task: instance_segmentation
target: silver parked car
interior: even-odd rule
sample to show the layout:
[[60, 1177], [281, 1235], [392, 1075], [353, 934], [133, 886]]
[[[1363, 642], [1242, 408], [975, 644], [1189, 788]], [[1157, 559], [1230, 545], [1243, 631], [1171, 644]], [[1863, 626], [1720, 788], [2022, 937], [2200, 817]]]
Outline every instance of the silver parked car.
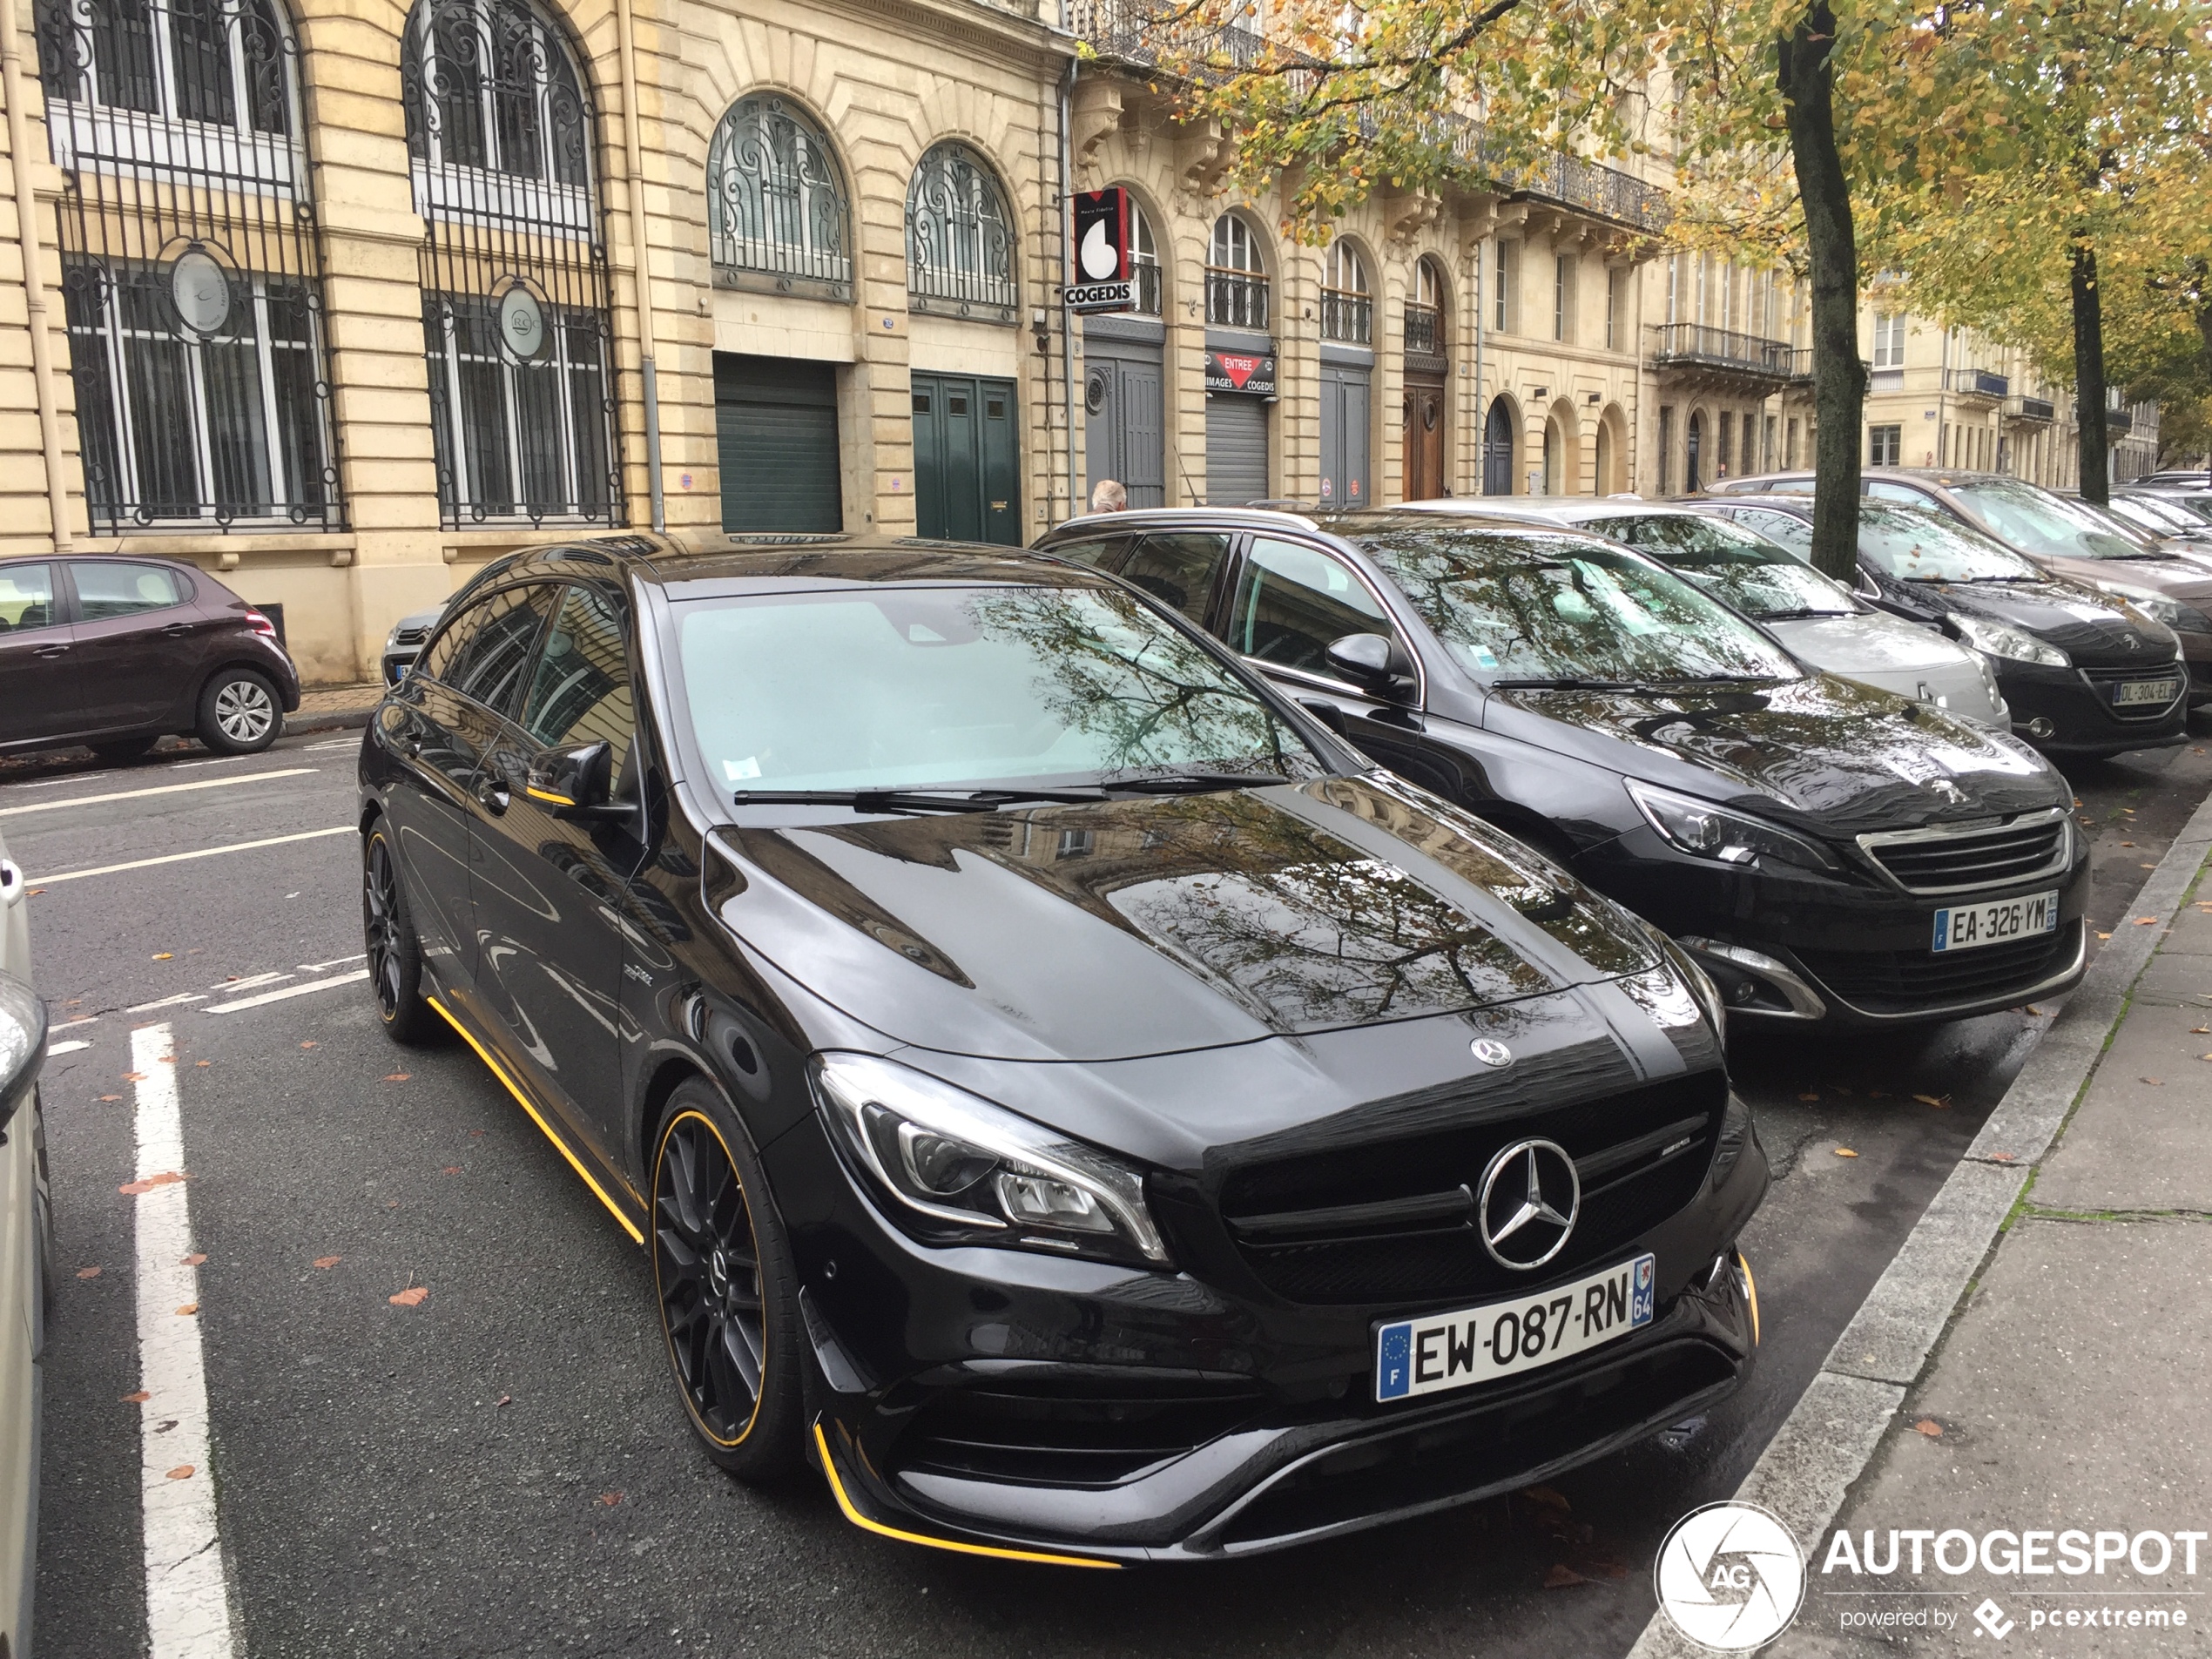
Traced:
[[44, 1008], [30, 989], [24, 877], [0, 842], [0, 1653], [29, 1653], [38, 1483], [40, 1362], [51, 1285], [51, 1203], [37, 1082], [47, 1042]]
[[1987, 727], [2009, 732], [2010, 713], [1984, 658], [1932, 631], [1885, 614], [1774, 543], [1701, 509], [1624, 499], [1487, 498], [1406, 503], [1408, 509], [1472, 511], [1570, 526], [1627, 543], [1662, 561], [1736, 610], [1764, 626], [1799, 659], [1821, 670], [1939, 707]]

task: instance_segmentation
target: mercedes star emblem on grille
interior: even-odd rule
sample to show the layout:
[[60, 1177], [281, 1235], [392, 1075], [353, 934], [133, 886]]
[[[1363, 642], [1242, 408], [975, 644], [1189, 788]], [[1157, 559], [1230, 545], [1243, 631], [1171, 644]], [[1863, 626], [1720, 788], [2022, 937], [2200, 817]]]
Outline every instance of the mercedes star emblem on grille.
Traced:
[[1501, 1264], [1514, 1271], [1530, 1271], [1551, 1260], [1566, 1246], [1580, 1210], [1579, 1178], [1573, 1159], [1556, 1143], [1539, 1138], [1512, 1143], [1495, 1155], [1485, 1171], [1479, 1197], [1478, 1223], [1486, 1250]]
[[1502, 1068], [1511, 1064], [1514, 1057], [1509, 1048], [1495, 1039], [1482, 1038], [1474, 1040], [1471, 1045], [1471, 1051], [1475, 1058], [1486, 1065], [1494, 1068]]

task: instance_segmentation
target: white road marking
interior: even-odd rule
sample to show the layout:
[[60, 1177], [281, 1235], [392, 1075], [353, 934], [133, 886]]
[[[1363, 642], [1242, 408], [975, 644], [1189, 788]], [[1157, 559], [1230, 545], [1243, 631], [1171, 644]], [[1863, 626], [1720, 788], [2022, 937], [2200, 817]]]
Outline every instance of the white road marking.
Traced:
[[50, 1042], [46, 1051], [49, 1057], [89, 1049], [91, 1044], [86, 1040], [71, 1040], [59, 1042]]
[[320, 751], [342, 748], [359, 749], [361, 745], [361, 738], [340, 738], [305, 745], [308, 751]]
[[200, 1011], [210, 1014], [225, 1014], [240, 1011], [339, 986], [363, 981], [368, 978], [368, 969], [362, 968], [347, 974], [283, 988], [255, 995], [212, 1005]]
[[123, 1011], [132, 1014], [141, 1013], [204, 1001], [205, 997], [199, 994], [179, 993], [165, 998], [127, 1008]]
[[365, 960], [366, 953], [362, 952], [321, 962], [297, 965], [301, 972], [316, 972]]
[[219, 846], [203, 849], [71, 872], [30, 880], [30, 886], [51, 886], [63, 882], [325, 837], [357, 833], [355, 825], [344, 825], [334, 827]]
[[279, 982], [293, 977], [291, 974], [276, 971], [269, 971], [254, 975], [234, 979], [210, 986], [209, 989], [234, 994]]
[[[184, 1259], [193, 1249], [187, 1183], [178, 1180], [134, 1197], [140, 1386], [149, 1397], [141, 1404], [141, 1478], [147, 1622], [151, 1659], [234, 1659], [236, 1649], [210, 1457], [208, 1409], [199, 1315], [177, 1311], [199, 1303], [197, 1269]], [[138, 1180], [185, 1170], [172, 1029], [165, 1022], [132, 1032], [132, 1066], [143, 1077], [135, 1084]]]
[[242, 785], [270, 779], [312, 774], [320, 770], [315, 767], [293, 767], [246, 774], [235, 777], [107, 792], [58, 800], [51, 800], [25, 806], [0, 808], [0, 817], [49, 812], [88, 805]]

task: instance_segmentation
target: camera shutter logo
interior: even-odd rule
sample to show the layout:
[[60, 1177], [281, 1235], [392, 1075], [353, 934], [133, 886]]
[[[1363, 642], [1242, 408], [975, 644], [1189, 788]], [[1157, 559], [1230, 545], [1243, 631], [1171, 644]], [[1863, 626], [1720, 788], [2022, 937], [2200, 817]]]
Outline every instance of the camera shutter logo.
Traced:
[[1703, 1506], [1679, 1521], [1662, 1545], [1653, 1575], [1657, 1602], [1679, 1634], [1700, 1646], [1719, 1652], [1748, 1652], [1765, 1645], [1789, 1627], [1801, 1608], [1806, 1588], [1805, 1561], [1795, 1539], [1777, 1516], [1757, 1505], [1730, 1501]]

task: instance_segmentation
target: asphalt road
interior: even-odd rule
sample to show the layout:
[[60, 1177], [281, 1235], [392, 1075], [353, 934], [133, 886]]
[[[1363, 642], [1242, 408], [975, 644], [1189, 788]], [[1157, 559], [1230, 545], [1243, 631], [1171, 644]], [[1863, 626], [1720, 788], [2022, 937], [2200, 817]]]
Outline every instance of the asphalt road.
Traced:
[[[44, 1080], [64, 1271], [48, 1365], [37, 1621], [41, 1659], [140, 1655], [148, 1642], [140, 1440], [169, 1432], [126, 1398], [142, 1386], [131, 1183], [137, 1170], [132, 1031], [162, 1022], [173, 1032], [206, 1370], [212, 1487], [240, 1652], [263, 1656], [596, 1654], [1082, 1656], [1144, 1651], [1300, 1656], [1622, 1653], [1649, 1615], [1649, 1566], [1663, 1530], [1687, 1508], [1732, 1489], [2006, 1084], [2050, 1008], [1873, 1038], [1737, 1042], [1733, 1062], [1777, 1170], [1773, 1192], [1743, 1244], [1759, 1277], [1766, 1342], [1752, 1384], [1721, 1412], [1559, 1482], [1555, 1502], [1516, 1496], [1343, 1541], [1224, 1568], [1115, 1575], [1008, 1568], [892, 1543], [847, 1527], [813, 1478], [768, 1493], [732, 1485], [694, 1453], [664, 1368], [645, 1261], [465, 1047], [398, 1050], [377, 1029], [358, 971], [357, 854], [352, 823], [354, 735], [299, 738], [242, 760], [170, 754], [118, 772], [69, 762], [9, 766], [0, 779], [0, 832], [32, 878], [33, 956], [58, 1029]], [[2094, 915], [2106, 931], [2212, 781], [2212, 761], [2195, 745], [2078, 769], [2084, 826], [2097, 839]], [[200, 859], [140, 863], [251, 840], [270, 844]]]

